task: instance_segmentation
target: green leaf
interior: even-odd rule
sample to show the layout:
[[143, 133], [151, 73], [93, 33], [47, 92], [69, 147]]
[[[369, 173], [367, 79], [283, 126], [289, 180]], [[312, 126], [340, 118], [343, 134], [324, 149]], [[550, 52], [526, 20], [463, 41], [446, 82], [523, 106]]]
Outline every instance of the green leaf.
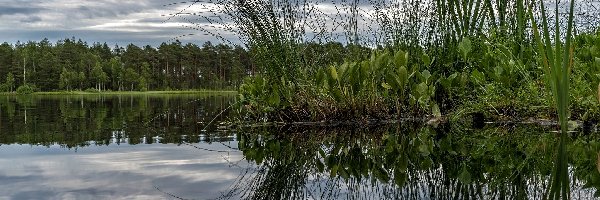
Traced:
[[279, 101], [281, 100], [279, 95], [279, 91], [275, 88], [274, 88], [269, 97], [268, 101], [271, 106], [275, 106], [275, 107], [279, 106], [281, 102]]
[[463, 166], [463, 167], [460, 174], [458, 176], [458, 180], [462, 182], [464, 184], [470, 184], [472, 180], [471, 179], [471, 175], [468, 171], [466, 167], [467, 166]]
[[320, 86], [323, 82], [325, 75], [323, 69], [324, 68], [321, 68], [317, 71], [316, 76], [316, 81], [317, 85], [319, 85]]
[[458, 45], [459, 50], [462, 54], [464, 59], [466, 60], [467, 59], [467, 55], [471, 52], [472, 45], [470, 39], [465, 37], [462, 40]]
[[401, 89], [405, 87], [408, 81], [408, 72], [406, 68], [406, 67], [403, 66], [398, 69], [398, 76]]
[[423, 53], [421, 56], [421, 59], [424, 65], [426, 66], [430, 66], [432, 64], [432, 60], [431, 59], [427, 54]]
[[418, 149], [421, 154], [421, 155], [426, 156], [428, 156], [430, 153], [428, 145], [425, 143], [421, 143], [423, 144], [419, 145]]
[[600, 48], [596, 47], [597, 46], [593, 46], [588, 50], [590, 50], [590, 54], [595, 57], [600, 57]]
[[408, 169], [409, 162], [408, 157], [406, 154], [401, 154], [403, 155], [399, 156], [396, 165], [396, 170], [403, 171], [401, 172], [406, 172]]
[[377, 69], [386, 69], [389, 63], [390, 64], [391, 62], [389, 56], [390, 55], [386, 52], [385, 52], [378, 57], [377, 65]]
[[385, 183], [389, 182], [389, 176], [387, 172], [381, 167], [379, 166], [375, 166], [374, 170], [375, 174], [374, 172], [375, 175], [378, 179], [380, 181], [383, 183]]
[[428, 83], [431, 76], [432, 76], [430, 72], [427, 70], [425, 70], [421, 73], [421, 77], [422, 76], [424, 80], [423, 81]]
[[324, 170], [324, 164], [320, 161], [322, 160], [316, 159], [315, 162], [318, 170], [321, 174]]
[[447, 78], [452, 81], [453, 80], [458, 76], [458, 72], [456, 72], [454, 73]]
[[422, 96], [420, 95], [425, 95], [427, 91], [428, 87], [426, 83], [425, 82], [421, 82], [423, 83], [418, 84], [416, 89], [419, 95]]
[[340, 177], [341, 177], [345, 180], [347, 180], [349, 177], [349, 175], [346, 169], [342, 167], [340, 168], [339, 169], [339, 173]]
[[394, 181], [398, 186], [402, 187], [406, 183], [407, 175], [407, 174], [399, 170], [395, 170], [394, 173]]
[[392, 89], [392, 85], [391, 87], [388, 83], [384, 82], [380, 85], [385, 89], [387, 90], [391, 90]]
[[432, 108], [432, 112], [434, 116], [439, 118], [440, 117], [442, 116], [439, 106], [437, 104], [433, 104]]
[[343, 64], [339, 66], [338, 71], [337, 69], [338, 78], [340, 78], [340, 81], [344, 81], [345, 77], [346, 76], [347, 76], [348, 63], [346, 62], [344, 63]]
[[479, 84], [483, 84], [485, 81], [485, 75], [481, 72], [479, 72], [479, 71], [475, 69], [472, 73], [472, 77], [474, 81], [475, 82]]
[[401, 86], [400, 86], [401, 84], [399, 78], [396, 74], [392, 73], [387, 73], [386, 76], [386, 82], [391, 86], [393, 90], [397, 91], [400, 90]]
[[401, 50], [399, 50], [395, 53], [394, 58], [394, 60], [396, 67], [406, 66], [407, 64], [408, 53]]
[[330, 66], [330, 75], [334, 80], [339, 81], [339, 78], [337, 70], [334, 66]]
[[334, 178], [337, 177], [337, 173], [339, 168], [339, 165], [337, 164], [335, 164], [332, 168], [330, 172], [330, 177]]

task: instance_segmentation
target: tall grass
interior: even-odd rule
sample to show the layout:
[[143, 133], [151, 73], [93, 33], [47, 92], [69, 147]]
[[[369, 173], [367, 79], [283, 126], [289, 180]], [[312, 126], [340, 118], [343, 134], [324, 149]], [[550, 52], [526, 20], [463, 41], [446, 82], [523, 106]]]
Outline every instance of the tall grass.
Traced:
[[573, 57], [574, 47], [572, 46], [573, 30], [573, 20], [574, 0], [570, 0], [569, 12], [566, 36], [563, 47], [559, 23], [559, 10], [558, 1], [556, 1], [555, 15], [554, 42], [554, 48], [552, 45], [552, 40], [549, 29], [549, 24], [546, 13], [544, 2], [540, 0], [540, 5], [542, 13], [542, 36], [538, 30], [537, 23], [534, 19], [532, 14], [530, 13], [534, 31], [534, 35], [538, 45], [538, 48], [542, 63], [544, 67], [547, 79], [551, 85], [552, 91], [554, 97], [555, 105], [558, 111], [559, 119], [561, 128], [556, 160], [551, 179], [551, 184], [548, 196], [549, 199], [570, 199], [570, 192], [567, 155], [566, 148], [568, 129], [569, 88], [569, 77], [570, 71], [573, 65]]

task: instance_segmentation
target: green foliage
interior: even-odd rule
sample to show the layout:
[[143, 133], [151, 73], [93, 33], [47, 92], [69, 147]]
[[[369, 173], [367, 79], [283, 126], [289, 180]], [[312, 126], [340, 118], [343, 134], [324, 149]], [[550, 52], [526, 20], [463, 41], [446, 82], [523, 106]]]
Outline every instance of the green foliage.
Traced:
[[7, 74], [6, 81], [4, 84], [5, 89], [2, 91], [12, 92], [15, 84], [15, 80], [13, 74], [10, 72]]
[[[427, 55], [423, 54], [423, 64], [409, 65], [409, 53], [402, 50], [392, 51], [384, 50], [371, 53], [370, 59], [353, 62], [345, 62], [341, 64], [318, 69], [315, 74], [297, 78], [297, 80], [308, 79], [315, 76], [314, 80], [303, 80], [307, 85], [298, 89], [294, 88], [292, 84], [282, 86], [267, 84], [267, 80], [259, 76], [247, 80], [240, 89], [241, 99], [249, 110], [262, 111], [274, 111], [287, 109], [292, 106], [291, 110], [297, 110], [293, 107], [304, 104], [308, 107], [296, 109], [310, 109], [311, 116], [305, 116], [315, 120], [318, 115], [333, 112], [326, 115], [336, 115], [347, 112], [353, 115], [362, 115], [375, 110], [381, 110], [380, 117], [386, 118], [392, 115], [399, 116], [405, 112], [412, 113], [432, 114], [438, 117], [442, 115], [442, 111], [435, 99], [437, 87], [441, 79], [436, 75], [427, 70], [420, 71], [418, 66], [422, 65], [426, 66], [432, 62]], [[449, 84], [447, 88], [460, 86]], [[453, 76], [452, 80], [447, 82], [454, 83]], [[333, 110], [334, 106], [339, 108]]]
[[17, 88], [16, 93], [22, 95], [31, 94], [35, 92], [36, 92], [37, 88], [35, 86], [31, 85], [22, 85]]
[[10, 87], [8, 85], [4, 84], [0, 84], [0, 92], [11, 92], [10, 89]]
[[96, 88], [89, 88], [87, 89], [83, 92], [92, 93], [100, 93], [101, 91]]

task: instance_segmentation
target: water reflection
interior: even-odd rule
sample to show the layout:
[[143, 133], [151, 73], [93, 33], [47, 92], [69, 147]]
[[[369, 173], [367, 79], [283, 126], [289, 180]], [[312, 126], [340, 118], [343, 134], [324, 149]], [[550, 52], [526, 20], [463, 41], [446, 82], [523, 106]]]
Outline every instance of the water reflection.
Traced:
[[[132, 96], [0, 97], [0, 199], [162, 199], [166, 198], [201, 199], [543, 199], [547, 190], [554, 159], [553, 155], [557, 138], [549, 127], [526, 125], [495, 127], [474, 129], [453, 124], [443, 124], [437, 127], [408, 123], [377, 127], [316, 128], [296, 127], [270, 127], [247, 130], [219, 130], [229, 115], [228, 110], [206, 129], [208, 122], [235, 101], [235, 97], [213, 97], [193, 95], [157, 95], [153, 96]], [[584, 135], [577, 133], [567, 146], [572, 180], [572, 199], [592, 199], [600, 185], [600, 138], [596, 134]]]
[[[206, 127], [205, 122], [209, 121], [220, 112], [230, 105], [235, 98], [231, 96], [181, 95], [111, 95], [107, 96], [94, 95], [90, 96], [8, 96], [0, 97], [0, 139], [0, 144], [36, 144], [48, 146], [56, 143], [67, 148], [90, 145], [90, 143], [106, 145], [112, 143], [118, 144], [123, 143], [133, 144], [144, 143], [169, 143], [198, 142], [203, 129], [214, 130], [215, 126]], [[222, 122], [228, 115], [227, 111], [216, 120]]]
[[[239, 145], [246, 159], [255, 163], [259, 166], [237, 181], [238, 186], [222, 198], [229, 199], [243, 198], [248, 199], [541, 199], [545, 196], [553, 160], [552, 154], [556, 138], [545, 127], [525, 126], [479, 130], [443, 127], [437, 128], [405, 124], [392, 127], [376, 129], [359, 129], [328, 131], [320, 131], [282, 134], [265, 131], [260, 134], [240, 135]], [[597, 136], [579, 136], [568, 146], [570, 153], [572, 179], [576, 179], [572, 185], [572, 197], [578, 199], [593, 199], [598, 187], [599, 174], [596, 165], [599, 149]]]
[[[181, 198], [192, 199], [202, 195], [202, 199], [219, 197], [238, 176], [241, 164], [245, 163], [242, 154], [231, 147], [237, 147], [237, 143], [230, 132], [216, 132], [214, 125], [203, 131], [206, 125], [198, 122], [208, 121], [234, 100], [232, 96], [174, 95], [95, 96], [0, 96], [0, 199], [175, 199], [174, 194]], [[219, 120], [224, 120], [227, 116], [226, 112]]]
[[[234, 150], [227, 153], [200, 151], [192, 148], [170, 144], [159, 145], [124, 145], [92, 146], [78, 149], [77, 152], [56, 146], [44, 147], [37, 146], [27, 147], [20, 145], [5, 145], [0, 148], [0, 199], [175, 199], [170, 194], [176, 194], [179, 198], [194, 199], [199, 197], [208, 198], [216, 198], [220, 196], [220, 191], [226, 190], [238, 176], [240, 168], [232, 166], [228, 163], [242, 160], [242, 155]], [[227, 151], [228, 147], [220, 147], [216, 145], [197, 144], [201, 147], [219, 150]]]

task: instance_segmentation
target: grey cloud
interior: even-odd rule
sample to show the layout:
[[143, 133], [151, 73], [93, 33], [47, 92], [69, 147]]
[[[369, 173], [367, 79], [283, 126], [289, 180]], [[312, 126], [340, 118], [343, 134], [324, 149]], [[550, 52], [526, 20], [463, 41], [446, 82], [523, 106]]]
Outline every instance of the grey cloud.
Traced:
[[2, 182], [0, 182], [0, 186], [6, 187], [9, 185], [11, 185], [20, 182], [24, 182], [34, 180], [42, 177], [38, 176], [34, 176], [30, 175], [26, 176], [6, 176], [0, 175], [0, 180], [2, 180]]
[[42, 21], [42, 18], [38, 16], [30, 16], [24, 19], [20, 20], [20, 22], [25, 23], [31, 23], [38, 22]]
[[96, 18], [108, 18], [115, 17], [124, 16], [129, 14], [142, 12], [148, 10], [159, 8], [157, 5], [139, 3], [139, 1], [133, 1], [131, 2], [105, 2], [99, 5], [80, 5], [75, 9], [71, 9], [73, 15], [77, 15], [82, 17], [91, 19]]
[[7, 15], [23, 14], [26, 15], [38, 13], [45, 9], [34, 6], [20, 6], [4, 5], [0, 4], [0, 16]]
[[[2, 35], [4, 40], [14, 44], [17, 41], [39, 41], [46, 38], [53, 42], [63, 39], [72, 37], [84, 39], [89, 43], [98, 42], [106, 43], [110, 45], [118, 44], [120, 46], [124, 46], [131, 43], [140, 46], [150, 45], [157, 46], [164, 42], [168, 42], [179, 36], [193, 34], [185, 37], [177, 38], [181, 41], [185, 43], [189, 42], [199, 44], [209, 41], [215, 43], [221, 43], [222, 41], [210, 35], [205, 35], [202, 32], [186, 28], [154, 28], [145, 32], [132, 32], [113, 30], [4, 30], [0, 29], [0, 35]], [[223, 36], [228, 40], [235, 43], [239, 42], [237, 36], [224, 33]]]
[[11, 196], [11, 199], [37, 199], [41, 197], [49, 197], [56, 196], [56, 193], [52, 191], [48, 190], [34, 190], [30, 191], [26, 191], [20, 192]]
[[77, 10], [78, 10], [78, 14], [86, 17], [87, 18], [107, 17], [115, 17], [119, 15], [119, 14], [112, 10], [102, 9], [92, 9], [86, 6], [79, 6]]

